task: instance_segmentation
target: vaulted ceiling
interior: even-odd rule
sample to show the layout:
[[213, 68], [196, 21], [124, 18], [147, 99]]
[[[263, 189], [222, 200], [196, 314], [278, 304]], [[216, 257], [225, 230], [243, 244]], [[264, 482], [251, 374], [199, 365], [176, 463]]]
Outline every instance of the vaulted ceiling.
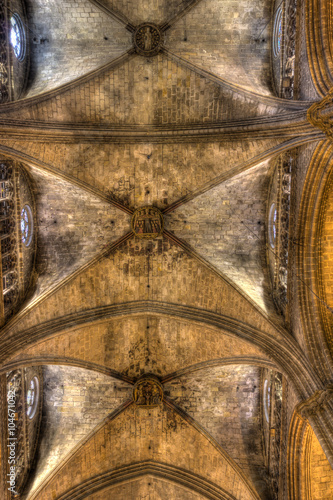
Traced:
[[[262, 368], [277, 370], [286, 376], [296, 401], [307, 398], [324, 385], [291, 330], [274, 306], [267, 254], [267, 212], [271, 181], [279, 154], [297, 147], [309, 148], [326, 137], [306, 120], [306, 110], [320, 96], [309, 84], [309, 68], [302, 57], [300, 87], [306, 101], [284, 100], [275, 96], [271, 60], [272, 2], [201, 0], [75, 0], [27, 0], [27, 19], [32, 32], [30, 44], [30, 73], [25, 97], [0, 107], [0, 154], [22, 163], [29, 174], [35, 198], [37, 236], [36, 279], [20, 311], [2, 328], [0, 351], [3, 372], [15, 366], [44, 365], [44, 393], [42, 424], [35, 469], [26, 488], [26, 498], [39, 500], [80, 498], [101, 499], [272, 499], [262, 445]], [[162, 234], [154, 239], [139, 239], [131, 229], [132, 212], [144, 205], [159, 208], [165, 224]], [[152, 408], [141, 408], [132, 401], [133, 385], [145, 375], [152, 375], [163, 385], [164, 403]], [[160, 26], [162, 39], [160, 52], [150, 57], [135, 53], [133, 38], [137, 25], [148, 22]]]

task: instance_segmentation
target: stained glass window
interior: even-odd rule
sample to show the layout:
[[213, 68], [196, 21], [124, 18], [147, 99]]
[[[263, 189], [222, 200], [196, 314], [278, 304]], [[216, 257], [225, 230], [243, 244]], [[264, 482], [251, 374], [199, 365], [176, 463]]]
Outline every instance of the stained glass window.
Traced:
[[29, 384], [28, 385], [26, 397], [27, 413], [28, 417], [31, 419], [33, 418], [36, 412], [38, 400], [38, 394], [39, 386], [38, 379], [36, 376], [31, 379]]
[[277, 215], [277, 211], [275, 208], [273, 217], [272, 228], [274, 241], [275, 243], [276, 235], [276, 223]]
[[30, 207], [27, 205], [25, 205], [22, 210], [21, 213], [21, 230], [22, 242], [27, 246], [29, 246], [31, 242], [32, 238], [33, 228], [33, 222], [32, 213]]
[[281, 49], [282, 37], [282, 17], [280, 17], [278, 26], [277, 37], [277, 49], [279, 53]]
[[11, 22], [10, 40], [16, 57], [20, 61], [24, 59], [25, 55], [25, 34], [23, 25], [19, 15], [15, 13], [11, 18], [10, 22]]
[[271, 388], [269, 383], [267, 379], [266, 379], [264, 383], [264, 393], [263, 397], [264, 401], [264, 408], [266, 421], [269, 422], [269, 418], [270, 400], [270, 392]]
[[273, 53], [276, 58], [279, 54], [281, 50], [282, 44], [282, 9], [283, 8], [279, 7], [276, 13], [275, 20], [274, 19], [273, 40]]
[[271, 247], [274, 248], [277, 234], [276, 224], [277, 222], [277, 210], [274, 203], [271, 206], [269, 217], [269, 238]]

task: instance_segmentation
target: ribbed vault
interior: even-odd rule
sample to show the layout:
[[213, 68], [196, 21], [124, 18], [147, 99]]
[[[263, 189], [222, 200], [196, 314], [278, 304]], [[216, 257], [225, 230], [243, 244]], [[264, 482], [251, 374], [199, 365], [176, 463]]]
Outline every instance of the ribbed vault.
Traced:
[[[27, 7], [27, 19], [31, 27], [30, 62], [31, 66], [28, 84], [27, 96], [34, 96], [55, 88], [76, 78], [120, 56], [131, 47], [131, 36], [115, 21], [87, 0], [79, 0], [73, 3], [50, 0], [46, 3], [42, 0], [33, 1], [29, 0]], [[48, 20], [47, 25], [44, 19]]]
[[[272, 435], [286, 441], [294, 407], [313, 428], [325, 452], [313, 441], [314, 455], [333, 460], [333, 433], [331, 418], [330, 354], [317, 355], [325, 340], [315, 335], [315, 313], [319, 309], [311, 287], [315, 283], [313, 253], [317, 238], [309, 221], [317, 222], [321, 194], [331, 162], [331, 149], [324, 133], [306, 119], [310, 102], [274, 96], [271, 51], [273, 2], [193, 0], [153, 1], [81, 0], [77, 2], [29, 0], [26, 15], [37, 40], [30, 39], [31, 70], [24, 99], [0, 105], [0, 155], [22, 162], [30, 175], [36, 200], [37, 247], [33, 287], [19, 311], [0, 330], [0, 371], [3, 400], [7, 372], [25, 367], [43, 367], [42, 423], [34, 470], [24, 490], [27, 500], [117, 499], [253, 500], [278, 498], [271, 483], [276, 471], [270, 461], [273, 455], [286, 473], [286, 444], [280, 461]], [[289, 268], [298, 271], [289, 278], [287, 314], [279, 314], [272, 297], [272, 279], [279, 274], [280, 242], [273, 249], [268, 237], [270, 186], [277, 157], [284, 159], [291, 150], [298, 153], [297, 173], [292, 172], [290, 212], [291, 244]], [[130, 222], [136, 208], [158, 207], [164, 226], [157, 238], [139, 238]], [[315, 54], [316, 43], [310, 38], [310, 73], [299, 77], [300, 95], [313, 97], [312, 84], [323, 94], [330, 80], [330, 63], [320, 79]], [[161, 50], [155, 55], [148, 54], [152, 42], [149, 29], [143, 42], [145, 55], [139, 55], [136, 35], [139, 23], [155, 23], [161, 37]], [[143, 379], [161, 390], [164, 398], [152, 405], [139, 404], [135, 392]], [[267, 419], [268, 380], [272, 389], [271, 402], [275, 420]], [[267, 251], [274, 254], [271, 274], [268, 267]], [[146, 218], [138, 228], [149, 227], [152, 219]], [[309, 168], [310, 150], [316, 150]], [[299, 284], [299, 273], [308, 277]], [[319, 298], [330, 296], [330, 287]], [[322, 49], [328, 59], [326, 41]], [[279, 177], [281, 189], [288, 189]]]

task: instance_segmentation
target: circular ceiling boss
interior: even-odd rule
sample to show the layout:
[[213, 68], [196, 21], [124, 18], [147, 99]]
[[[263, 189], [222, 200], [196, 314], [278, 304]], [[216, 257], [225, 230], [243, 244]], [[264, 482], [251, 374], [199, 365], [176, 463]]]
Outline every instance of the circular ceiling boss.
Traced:
[[137, 27], [133, 39], [136, 52], [142, 55], [147, 56], [151, 56], [156, 55], [159, 51], [161, 47], [162, 43], [162, 34], [158, 27], [151, 23], [144, 23]]
[[155, 207], [149, 206], [145, 206], [139, 208], [134, 211], [132, 218], [131, 226], [134, 234], [140, 238], [153, 239], [161, 235], [164, 227], [164, 221], [163, 216], [159, 209]]
[[152, 408], [158, 406], [162, 403], [163, 399], [163, 390], [162, 386], [155, 376], [145, 376], [138, 381], [137, 381], [133, 389], [133, 400], [136, 405], [140, 407]]

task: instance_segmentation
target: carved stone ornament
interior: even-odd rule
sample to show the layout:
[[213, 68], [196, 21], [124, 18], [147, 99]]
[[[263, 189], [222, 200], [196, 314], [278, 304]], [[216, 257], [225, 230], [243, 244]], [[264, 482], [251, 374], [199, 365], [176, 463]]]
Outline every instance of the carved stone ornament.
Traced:
[[139, 380], [135, 385], [133, 391], [133, 399], [136, 405], [140, 407], [150, 408], [159, 406], [163, 400], [163, 389], [161, 385], [158, 380], [152, 377], [146, 377]]
[[306, 419], [316, 414], [322, 410], [328, 402], [333, 399], [333, 383], [327, 386], [326, 390], [321, 390], [317, 391], [310, 397], [306, 400], [297, 405], [296, 410], [302, 417]]
[[333, 87], [326, 96], [320, 101], [315, 103], [308, 109], [307, 114], [307, 118], [310, 123], [315, 127], [321, 130], [333, 141]]
[[142, 55], [147, 56], [151, 56], [156, 55], [159, 51], [161, 47], [162, 43], [162, 35], [159, 29], [156, 25], [150, 23], [146, 23], [139, 26], [134, 33], [134, 37], [133, 39], [136, 52]]
[[140, 238], [153, 239], [161, 235], [164, 227], [164, 223], [163, 216], [159, 209], [151, 206], [147, 206], [136, 209], [133, 215], [131, 224], [134, 234]]

